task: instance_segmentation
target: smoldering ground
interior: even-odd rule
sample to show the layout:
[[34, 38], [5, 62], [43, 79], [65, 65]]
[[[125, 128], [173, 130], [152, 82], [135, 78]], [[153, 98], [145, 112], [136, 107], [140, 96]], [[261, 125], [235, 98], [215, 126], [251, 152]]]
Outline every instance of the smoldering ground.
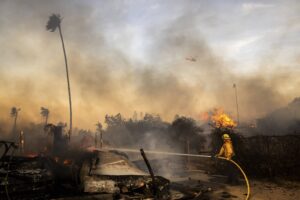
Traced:
[[[123, 1], [100, 2], [102, 4], [85, 3], [81, 1], [43, 1], [31, 0], [27, 1], [1, 1], [1, 22], [0, 27], [1, 41], [1, 79], [1, 119], [10, 127], [9, 109], [13, 106], [22, 108], [19, 119], [19, 127], [31, 121], [40, 122], [39, 108], [45, 105], [51, 112], [50, 122], [67, 121], [68, 106], [64, 64], [58, 34], [45, 31], [45, 25], [49, 15], [53, 13], [59, 13], [63, 16], [62, 26], [70, 68], [71, 87], [74, 111], [74, 126], [93, 129], [96, 121], [103, 121], [105, 114], [121, 113], [130, 117], [135, 110], [152, 113], [158, 113], [169, 122], [178, 114], [197, 118], [201, 112], [217, 107], [224, 107], [226, 111], [235, 114], [235, 99], [232, 84], [236, 83], [238, 87], [241, 118], [244, 120], [259, 117], [272, 110], [288, 103], [298, 94], [297, 89], [299, 82], [296, 77], [300, 74], [291, 67], [284, 72], [280, 71], [280, 65], [263, 55], [259, 59], [264, 61], [257, 69], [248, 74], [239, 73], [234, 70], [234, 61], [228, 60], [223, 50], [212, 47], [200, 27], [222, 21], [213, 11], [214, 7], [207, 2], [196, 4], [178, 1], [159, 4], [151, 9], [141, 8], [146, 12], [157, 14], [167, 13], [168, 9], [175, 12], [162, 24], [153, 24], [140, 12], [135, 11], [135, 6], [142, 5]], [[188, 55], [196, 58], [196, 62], [190, 62], [185, 59]], [[141, 32], [145, 39], [140, 41], [136, 32]], [[147, 46], [139, 52], [139, 43]], [[139, 29], [139, 24], [146, 25], [144, 31]], [[268, 60], [274, 69], [270, 73]], [[130, 24], [129, 20], [138, 21], [137, 24]], [[263, 14], [261, 17], [269, 18]], [[284, 65], [289, 66], [289, 61]]]

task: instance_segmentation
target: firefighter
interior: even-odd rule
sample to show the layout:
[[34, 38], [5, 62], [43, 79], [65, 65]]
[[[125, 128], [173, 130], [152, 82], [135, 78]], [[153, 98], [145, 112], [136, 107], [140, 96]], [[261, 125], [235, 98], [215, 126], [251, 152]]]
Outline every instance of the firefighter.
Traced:
[[219, 157], [224, 157], [229, 160], [231, 160], [234, 155], [235, 155], [231, 139], [229, 135], [225, 133], [226, 134], [223, 134], [222, 138], [224, 143], [223, 144], [218, 154], [216, 155]]
[[[219, 152], [216, 156], [219, 157], [224, 157], [228, 160], [231, 160], [234, 156], [235, 155], [234, 150], [231, 139], [229, 135], [229, 134], [224, 133], [222, 137], [224, 143], [223, 144]], [[229, 162], [227, 162], [225, 166], [225, 168], [228, 174], [228, 178], [227, 181], [229, 184], [233, 184], [235, 185], [239, 184], [238, 175], [237, 171], [236, 171], [234, 166]]]

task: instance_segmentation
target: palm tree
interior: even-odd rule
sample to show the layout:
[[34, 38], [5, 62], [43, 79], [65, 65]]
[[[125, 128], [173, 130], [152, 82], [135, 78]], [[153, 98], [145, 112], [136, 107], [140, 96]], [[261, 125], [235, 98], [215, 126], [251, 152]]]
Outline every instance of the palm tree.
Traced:
[[18, 114], [21, 109], [19, 108], [13, 107], [11, 108], [11, 112], [10, 114], [13, 119], [14, 117], [14, 122], [12, 130], [13, 135], [14, 134], [16, 134], [17, 122]]
[[69, 140], [70, 140], [72, 132], [72, 109], [71, 92], [70, 85], [68, 68], [67, 59], [64, 42], [61, 27], [61, 23], [62, 19], [59, 14], [52, 14], [49, 18], [49, 20], [45, 28], [51, 32], [53, 32], [58, 28], [62, 44], [63, 51], [64, 55], [66, 71], [67, 82], [68, 86], [69, 103], [70, 119], [70, 123], [69, 136]]
[[103, 137], [102, 133], [103, 135], [102, 125], [99, 121], [96, 125], [97, 129], [96, 128], [95, 142], [95, 146], [97, 146], [97, 138], [96, 140], [97, 136], [97, 132], [101, 133], [100, 134], [100, 148], [102, 148], [103, 144]]
[[41, 111], [40, 114], [43, 115], [41, 116], [45, 118], [45, 125], [47, 125], [48, 121], [49, 113], [50, 113], [49, 109], [45, 108], [46, 107], [41, 107]]

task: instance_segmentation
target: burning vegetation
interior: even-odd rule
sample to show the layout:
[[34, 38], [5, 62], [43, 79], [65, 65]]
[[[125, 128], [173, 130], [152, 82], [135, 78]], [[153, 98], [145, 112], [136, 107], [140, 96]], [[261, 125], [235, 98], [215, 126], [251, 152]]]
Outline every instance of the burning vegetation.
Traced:
[[214, 127], [219, 128], [234, 128], [238, 125], [237, 124], [230, 116], [225, 113], [223, 109], [215, 109], [211, 117], [211, 121], [212, 121]]

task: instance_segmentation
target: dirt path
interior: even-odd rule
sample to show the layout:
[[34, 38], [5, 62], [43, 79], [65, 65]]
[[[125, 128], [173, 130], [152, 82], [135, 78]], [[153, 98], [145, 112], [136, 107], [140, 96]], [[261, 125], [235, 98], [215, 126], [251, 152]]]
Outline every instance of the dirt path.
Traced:
[[[245, 199], [246, 195], [246, 187], [244, 182], [241, 178], [241, 184], [237, 186], [231, 186], [226, 183], [226, 177], [222, 176], [215, 175], [211, 175], [204, 173], [204, 171], [199, 170], [197, 171], [191, 171], [185, 174], [181, 174], [180, 176], [169, 177], [172, 181], [185, 184], [187, 185], [200, 184], [211, 189], [209, 196], [211, 200], [241, 200]], [[251, 200], [297, 200], [300, 196], [300, 183], [294, 182], [282, 181], [278, 183], [273, 183], [268, 181], [256, 180], [250, 180], [251, 190]]]

